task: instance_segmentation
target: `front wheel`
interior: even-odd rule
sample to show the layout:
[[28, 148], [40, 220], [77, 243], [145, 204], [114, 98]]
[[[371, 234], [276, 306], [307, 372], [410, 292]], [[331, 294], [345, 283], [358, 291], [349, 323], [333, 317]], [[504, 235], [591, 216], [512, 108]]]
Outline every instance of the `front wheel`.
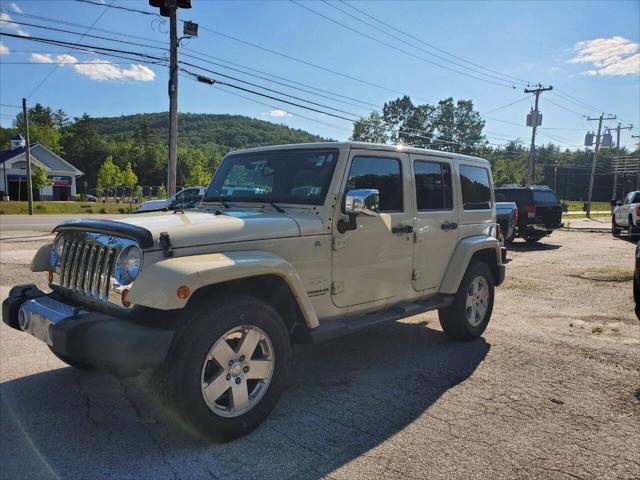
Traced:
[[283, 320], [271, 306], [254, 298], [242, 297], [231, 301], [221, 298], [209, 302], [203, 301], [189, 312], [193, 316], [174, 343], [160, 372], [159, 386], [161, 394], [178, 417], [199, 434], [215, 440], [227, 440], [241, 436], [256, 428], [269, 414], [276, 404], [283, 389], [290, 365], [291, 350], [289, 336]]
[[621, 230], [618, 226], [615, 220], [615, 216], [612, 216], [612, 235], [616, 237], [621, 235]]
[[481, 336], [490, 321], [494, 300], [494, 280], [490, 270], [486, 263], [472, 260], [467, 270], [452, 304], [448, 307], [439, 309], [439, 320], [444, 332], [449, 336], [458, 340], [471, 340]]

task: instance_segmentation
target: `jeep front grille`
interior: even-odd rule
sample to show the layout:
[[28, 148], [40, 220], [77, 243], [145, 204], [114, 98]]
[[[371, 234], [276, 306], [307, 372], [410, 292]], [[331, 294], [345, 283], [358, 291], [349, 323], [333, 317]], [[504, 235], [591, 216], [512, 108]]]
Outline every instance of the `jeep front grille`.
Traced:
[[115, 296], [119, 299], [119, 292], [114, 292], [114, 288], [119, 287], [113, 276], [116, 261], [121, 250], [129, 245], [137, 243], [131, 240], [115, 237], [111, 235], [87, 232], [64, 231], [58, 234], [64, 236], [64, 244], [61, 257], [58, 265], [53, 272], [53, 284], [70, 291], [95, 299], [106, 301], [113, 300], [109, 297]]
[[108, 299], [110, 280], [116, 257], [116, 249], [107, 247], [90, 241], [72, 241], [64, 246], [60, 267], [60, 286], [69, 289], [89, 295], [95, 298]]

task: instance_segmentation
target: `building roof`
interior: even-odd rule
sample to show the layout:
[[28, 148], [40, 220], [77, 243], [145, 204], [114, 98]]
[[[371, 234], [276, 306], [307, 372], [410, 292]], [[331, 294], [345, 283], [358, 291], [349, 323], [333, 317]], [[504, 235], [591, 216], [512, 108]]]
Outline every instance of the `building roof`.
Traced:
[[20, 141], [24, 141], [25, 139], [22, 135], [18, 134], [10, 139], [11, 141], [15, 140]]
[[[38, 143], [36, 143], [31, 145], [31, 156], [42, 164], [51, 171], [68, 172], [73, 172], [74, 176], [79, 176], [83, 175], [83, 172], [79, 170], [44, 146]], [[19, 147], [19, 148], [4, 150], [0, 151], [0, 165], [23, 154], [27, 148], [23, 147]]]

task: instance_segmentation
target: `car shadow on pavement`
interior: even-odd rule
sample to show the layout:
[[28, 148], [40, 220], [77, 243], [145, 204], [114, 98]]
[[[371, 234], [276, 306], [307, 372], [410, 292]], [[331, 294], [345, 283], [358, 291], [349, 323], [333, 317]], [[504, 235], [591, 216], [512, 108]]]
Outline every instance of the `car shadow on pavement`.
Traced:
[[120, 380], [103, 374], [83, 372], [68, 368], [52, 370], [5, 382], [1, 386], [1, 478], [243, 478], [320, 478], [369, 451], [408, 427], [446, 392], [471, 376], [490, 350], [490, 345], [482, 338], [466, 343], [452, 342], [440, 331], [429, 328], [426, 321], [418, 323], [397, 322], [321, 345], [296, 347], [289, 387], [270, 417], [257, 430], [243, 438], [224, 444], [213, 444], [194, 437], [165, 415], [160, 406], [137, 379]]
[[517, 251], [521, 252], [534, 251], [542, 251], [555, 250], [561, 248], [561, 245], [550, 243], [542, 242], [528, 243], [524, 241], [520, 242], [514, 242], [507, 245], [507, 251]]

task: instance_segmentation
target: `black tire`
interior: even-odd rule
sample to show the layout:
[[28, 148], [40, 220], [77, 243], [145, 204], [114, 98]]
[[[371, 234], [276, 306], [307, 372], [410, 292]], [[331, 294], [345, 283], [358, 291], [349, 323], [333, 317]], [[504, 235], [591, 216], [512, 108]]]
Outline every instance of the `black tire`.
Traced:
[[[212, 440], [225, 441], [247, 434], [258, 426], [269, 414], [276, 404], [284, 387], [290, 369], [291, 345], [287, 329], [281, 317], [270, 305], [251, 297], [218, 298], [200, 299], [184, 311], [185, 321], [177, 333], [163, 366], [156, 374], [156, 389], [182, 424], [186, 425], [196, 433]], [[255, 327], [267, 336], [272, 347], [273, 363], [272, 375], [264, 393], [248, 411], [232, 417], [217, 414], [205, 401], [201, 385], [204, 365], [207, 361], [219, 371], [214, 376], [219, 379], [232, 366], [220, 365], [211, 358], [205, 361], [215, 343], [228, 332], [242, 326]], [[231, 377], [229, 390], [225, 390], [229, 405], [233, 405], [231, 398], [234, 377]], [[240, 374], [248, 390], [251, 380], [247, 380]]]
[[634, 225], [633, 219], [632, 215], [629, 215], [628, 222], [629, 226], [628, 227], [628, 234], [629, 236], [633, 236], [639, 233], [640, 233], [640, 229]]
[[612, 214], [612, 234], [615, 238], [616, 237], [620, 236], [621, 232], [621, 230], [616, 223], [614, 214], [613, 216]]
[[530, 237], [526, 237], [525, 240], [528, 244], [532, 245], [538, 242], [543, 237], [536, 237], [528, 236]]
[[[487, 264], [477, 261], [472, 261], [468, 267], [460, 286], [457, 292], [453, 303], [448, 307], [439, 309], [438, 313], [441, 326], [444, 332], [453, 339], [467, 341], [480, 337], [485, 330], [490, 320], [494, 301], [494, 278]], [[479, 324], [473, 325], [469, 320], [467, 316], [467, 297], [473, 282], [478, 277], [483, 278], [488, 288], [488, 300], [484, 317]]]
[[96, 371], [98, 369], [89, 364], [71, 359], [71, 358], [58, 354], [49, 347], [52, 353], [60, 360], [70, 366], [76, 369], [86, 371]]

